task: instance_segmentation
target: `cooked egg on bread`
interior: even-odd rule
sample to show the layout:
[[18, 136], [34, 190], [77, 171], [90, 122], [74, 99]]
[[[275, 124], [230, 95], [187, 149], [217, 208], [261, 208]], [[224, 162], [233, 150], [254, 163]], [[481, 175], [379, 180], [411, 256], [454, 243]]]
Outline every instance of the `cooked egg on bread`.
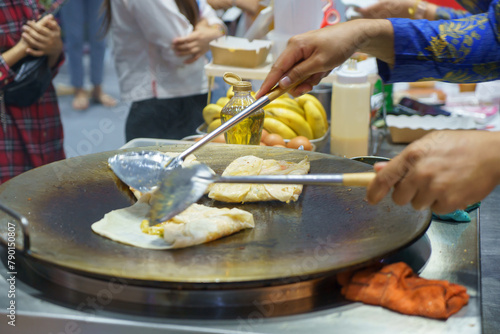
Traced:
[[150, 193], [143, 195], [133, 206], [112, 211], [106, 214], [102, 219], [90, 226], [94, 232], [102, 236], [121, 243], [141, 248], [162, 250], [188, 247], [212, 241], [232, 234], [244, 229], [255, 227], [252, 213], [235, 208], [213, 208], [197, 204], [193, 204], [180, 214], [170, 220], [157, 225], [150, 227], [147, 219], [147, 215], [150, 209]]
[[[291, 184], [220, 184], [212, 184], [209, 189], [208, 197], [220, 201], [234, 203], [239, 203], [276, 200], [288, 203], [292, 201], [297, 201], [303, 189], [303, 185]], [[310, 169], [310, 163], [307, 156], [301, 161], [297, 163], [270, 159], [264, 159], [253, 156], [244, 156], [236, 159], [228, 165], [221, 176], [272, 175], [299, 175], [307, 174]]]

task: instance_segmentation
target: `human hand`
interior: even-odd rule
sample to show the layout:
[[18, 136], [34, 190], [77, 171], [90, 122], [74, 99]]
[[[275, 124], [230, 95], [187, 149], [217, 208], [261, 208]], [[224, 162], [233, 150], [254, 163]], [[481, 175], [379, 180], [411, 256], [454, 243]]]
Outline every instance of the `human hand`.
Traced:
[[209, 26], [203, 21], [197, 25], [192, 33], [185, 37], [180, 37], [173, 40], [172, 46], [175, 53], [178, 57], [189, 57], [183, 62], [186, 64], [192, 64], [209, 51], [209, 43], [213, 40], [223, 35], [222, 31]]
[[47, 15], [37, 22], [33, 21], [28, 21], [27, 24], [22, 27], [23, 32], [22, 35], [22, 39], [27, 43], [28, 47], [26, 50], [27, 54], [37, 57], [43, 56], [44, 55], [58, 57], [62, 51], [63, 47], [61, 36], [61, 30], [59, 25], [52, 15]]
[[318, 84], [322, 78], [329, 74], [331, 70], [340, 65], [356, 51], [363, 51], [392, 64], [394, 59], [393, 32], [391, 23], [387, 20], [368, 20], [360, 19], [331, 26], [294, 36], [289, 40], [287, 46], [275, 62], [256, 96], [257, 99], [264, 95], [279, 82], [280, 87], [284, 89], [297, 82], [302, 81], [297, 87], [291, 89], [289, 93], [294, 96], [299, 96], [311, 90], [313, 86]]
[[221, 9], [225, 10], [231, 8], [233, 5], [233, 1], [231, 0], [207, 0], [208, 4], [214, 9], [217, 10]]
[[410, 18], [409, 9], [415, 7], [416, 0], [382, 0], [372, 5], [364, 8], [359, 7], [355, 7], [354, 10], [360, 14], [361, 14], [363, 18], [377, 19], [396, 18]]
[[299, 85], [288, 92], [294, 96], [299, 96], [311, 90], [313, 86], [318, 84], [322, 78], [328, 75], [333, 68], [341, 64], [355, 52], [356, 48], [351, 41], [355, 40], [355, 33], [353, 29], [349, 29], [350, 22], [331, 26], [291, 37], [285, 49], [273, 64], [256, 97], [257, 99], [265, 94], [278, 82], [282, 88], [286, 88], [294, 83], [298, 81], [304, 81]]
[[500, 142], [500, 134], [491, 132], [479, 131], [435, 131], [408, 146], [402, 153], [389, 162], [375, 164], [377, 175], [367, 188], [367, 198], [370, 204], [376, 204], [389, 193], [390, 189], [394, 187], [392, 198], [397, 205], [404, 205], [410, 202], [416, 210], [428, 208], [438, 214], [445, 214], [460, 209], [465, 209], [469, 204], [481, 201], [500, 183], [500, 153], [498, 149]]

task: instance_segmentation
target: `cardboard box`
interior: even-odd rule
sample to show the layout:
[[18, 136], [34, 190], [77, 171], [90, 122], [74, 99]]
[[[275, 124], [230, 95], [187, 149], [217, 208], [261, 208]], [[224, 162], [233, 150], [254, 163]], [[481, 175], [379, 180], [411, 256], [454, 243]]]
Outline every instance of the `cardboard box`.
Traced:
[[210, 42], [210, 48], [212, 52], [213, 60], [213, 64], [239, 67], [254, 68], [264, 64], [272, 46], [272, 41], [258, 40], [250, 41], [244, 38], [240, 38], [231, 36], [225, 36]]
[[477, 125], [471, 117], [456, 117], [439, 115], [435, 116], [428, 115], [424, 116], [388, 115], [386, 117], [386, 123], [390, 131], [391, 137], [393, 143], [409, 143], [420, 138], [429, 133], [436, 130], [468, 130], [477, 129]]

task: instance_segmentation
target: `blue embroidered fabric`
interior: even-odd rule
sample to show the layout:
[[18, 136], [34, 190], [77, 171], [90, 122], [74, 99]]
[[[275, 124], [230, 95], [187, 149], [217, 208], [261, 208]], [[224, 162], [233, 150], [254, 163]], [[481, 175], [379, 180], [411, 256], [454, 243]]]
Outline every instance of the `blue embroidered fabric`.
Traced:
[[432, 21], [397, 18], [390, 19], [394, 29], [395, 64], [392, 69], [384, 62], [378, 60], [379, 72], [385, 83], [398, 82], [408, 82], [433, 80], [460, 83], [470, 83], [494, 80], [500, 78], [500, 0], [486, 1], [467, 0], [459, 1], [468, 12], [440, 8], [436, 16], [441, 17], [448, 15], [453, 19]]

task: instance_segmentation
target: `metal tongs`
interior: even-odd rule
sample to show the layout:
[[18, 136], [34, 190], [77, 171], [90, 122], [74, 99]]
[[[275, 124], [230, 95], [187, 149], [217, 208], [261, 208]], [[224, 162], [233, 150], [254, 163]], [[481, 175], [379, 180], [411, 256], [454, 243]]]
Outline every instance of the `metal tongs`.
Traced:
[[197, 164], [187, 167], [174, 169], [162, 179], [159, 189], [155, 191], [151, 201], [151, 209], [148, 216], [150, 225], [154, 225], [169, 220], [186, 209], [192, 204], [198, 201], [204, 194], [211, 183], [241, 183], [264, 184], [292, 184], [315, 185], [328, 185], [359, 186], [366, 187], [376, 175], [374, 172], [338, 174], [318, 174], [296, 175], [269, 175], [247, 176], [221, 176], [215, 175], [205, 164]]

